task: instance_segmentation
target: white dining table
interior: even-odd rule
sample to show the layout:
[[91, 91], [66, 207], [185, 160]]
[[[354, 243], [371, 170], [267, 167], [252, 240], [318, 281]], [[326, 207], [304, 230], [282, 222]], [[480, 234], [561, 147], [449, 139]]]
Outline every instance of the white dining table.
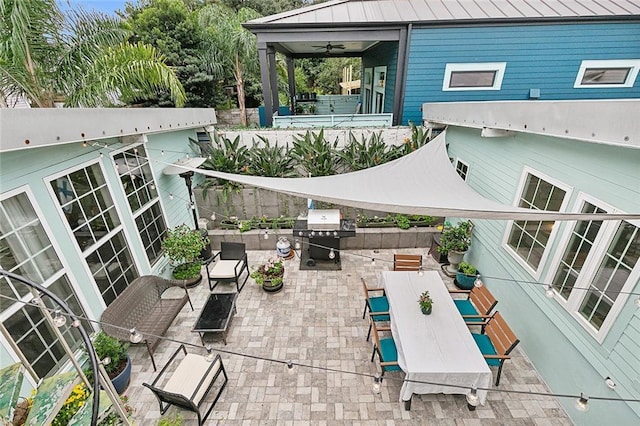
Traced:
[[[469, 394], [471, 386], [490, 388], [492, 380], [492, 373], [480, 351], [439, 274], [435, 271], [425, 271], [422, 276], [417, 272], [383, 271], [381, 278], [389, 304], [390, 321], [393, 336], [398, 352], [398, 364], [405, 373], [405, 378], [400, 393], [400, 401], [404, 401], [406, 410], [410, 409], [412, 394]], [[418, 303], [419, 295], [428, 289], [433, 302], [432, 314], [428, 315], [423, 314]], [[477, 390], [481, 405], [485, 403], [487, 390]]]

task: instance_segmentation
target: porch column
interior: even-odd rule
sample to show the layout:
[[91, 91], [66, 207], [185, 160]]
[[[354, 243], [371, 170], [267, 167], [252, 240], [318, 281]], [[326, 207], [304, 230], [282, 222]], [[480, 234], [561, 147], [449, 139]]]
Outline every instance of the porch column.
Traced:
[[273, 108], [269, 72], [270, 68], [268, 62], [267, 47], [266, 43], [258, 43], [258, 52], [260, 65], [262, 89], [263, 89], [263, 95], [265, 110], [265, 116], [266, 126], [270, 127], [272, 125], [273, 117]]
[[273, 113], [277, 113], [279, 109], [279, 103], [278, 92], [277, 79], [276, 62], [275, 49], [272, 47], [267, 47], [267, 54], [269, 66], [270, 87], [272, 102], [272, 109]]
[[295, 63], [293, 58], [287, 55], [286, 60], [288, 80], [288, 84], [290, 97], [289, 102], [290, 100], [290, 107], [293, 115], [295, 110], [296, 89], [295, 78]]

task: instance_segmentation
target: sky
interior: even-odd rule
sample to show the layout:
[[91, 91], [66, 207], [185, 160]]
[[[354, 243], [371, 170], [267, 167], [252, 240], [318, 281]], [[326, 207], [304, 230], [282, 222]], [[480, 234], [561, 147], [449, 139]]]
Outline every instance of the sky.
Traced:
[[[78, 6], [82, 6], [87, 11], [93, 10], [109, 14], [114, 16], [116, 10], [124, 10], [124, 7], [127, 0], [57, 0], [57, 1], [63, 11], [67, 9], [67, 1], [73, 9]], [[136, 3], [136, 0], [128, 0], [132, 3]]]

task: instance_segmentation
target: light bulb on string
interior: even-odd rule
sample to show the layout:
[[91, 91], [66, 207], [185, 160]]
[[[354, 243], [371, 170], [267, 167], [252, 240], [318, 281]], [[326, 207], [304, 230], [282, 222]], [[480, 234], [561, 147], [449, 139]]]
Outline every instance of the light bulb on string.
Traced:
[[76, 328], [80, 327], [81, 325], [81, 321], [77, 318], [72, 321], [71, 326], [75, 327]]
[[550, 284], [546, 286], [546, 289], [545, 294], [547, 298], [553, 299], [555, 294], [552, 286]]
[[216, 219], [216, 214], [214, 211], [210, 217], [211, 221], [215, 221]]
[[474, 384], [471, 389], [469, 394], [466, 395], [467, 406], [469, 410], [470, 411], [474, 411], [479, 404], [480, 400], [477, 394], [477, 388]]
[[170, 193], [169, 196], [170, 200], [173, 200], [174, 198], [174, 197], [173, 193]]
[[39, 293], [37, 295], [32, 298], [31, 303], [36, 306], [40, 304], [42, 295], [43, 294]]
[[213, 352], [212, 347], [209, 345], [207, 345], [206, 348], [206, 352], [205, 359], [207, 362], [211, 362], [214, 360], [215, 356]]
[[269, 235], [268, 231], [265, 231], [263, 235], [263, 237], [266, 241], [267, 240], [269, 239]]
[[131, 330], [130, 328], [130, 334], [129, 339], [131, 343], [140, 343], [143, 339], [143, 335], [136, 330], [136, 328], [132, 328]]
[[371, 258], [371, 266], [375, 266], [375, 258]]
[[82, 142], [82, 147], [85, 148], [87, 147], [87, 142], [85, 141]]
[[374, 377], [374, 380], [372, 385], [372, 389], [373, 393], [378, 394], [382, 393], [381, 392], [382, 378], [377, 372]]
[[100, 151], [99, 156], [101, 159], [104, 157], [104, 154], [101, 152]]
[[635, 300], [634, 302], [635, 306], [640, 308], [640, 296], [638, 296]]
[[111, 358], [107, 356], [107, 357], [104, 358], [99, 362], [103, 365], [109, 365], [111, 362]]
[[418, 275], [420, 276], [424, 276], [424, 269], [422, 265], [420, 265], [418, 269]]
[[65, 325], [67, 320], [66, 321], [66, 317], [61, 314], [61, 310], [59, 309], [55, 309], [54, 314], [54, 316], [52, 320], [53, 324], [58, 328], [59, 328]]
[[295, 372], [295, 368], [294, 370], [295, 365], [292, 360], [287, 360], [286, 363], [286, 369], [287, 373], [292, 374], [296, 373]]
[[576, 400], [575, 406], [577, 410], [584, 412], [588, 410], [588, 396], [584, 395], [582, 392], [580, 398]]
[[300, 244], [299, 240], [296, 239], [295, 242], [294, 246], [296, 250], [299, 250], [301, 248], [301, 244]]
[[163, 150], [161, 150], [161, 155], [164, 156], [165, 155], [165, 151]]
[[481, 275], [479, 274], [477, 274], [474, 282], [474, 286], [477, 287], [482, 287], [484, 284], [481, 278]]
[[193, 202], [190, 203], [190, 208], [191, 210], [195, 210], [196, 208], [195, 203]]
[[150, 189], [153, 190], [157, 189], [156, 188], [155, 184], [151, 183], [150, 185]]
[[329, 259], [335, 259], [336, 255], [336, 254], [333, 248], [331, 249], [330, 250], [328, 254]]

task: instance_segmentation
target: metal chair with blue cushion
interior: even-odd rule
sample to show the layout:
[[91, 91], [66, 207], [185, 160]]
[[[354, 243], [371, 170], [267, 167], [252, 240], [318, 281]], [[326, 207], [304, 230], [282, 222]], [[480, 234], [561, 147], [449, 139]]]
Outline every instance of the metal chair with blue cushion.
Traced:
[[393, 339], [391, 336], [384, 337], [380, 338], [379, 331], [390, 331], [390, 327], [377, 327], [374, 320], [371, 318], [371, 324], [373, 329], [374, 345], [371, 360], [373, 362], [377, 352], [380, 363], [381, 371], [381, 376], [383, 376], [386, 371], [402, 371], [398, 364], [398, 355], [397, 348]]
[[[249, 277], [249, 272], [247, 255], [244, 243], [230, 242], [221, 242], [221, 249], [213, 258], [213, 266], [210, 271], [207, 266], [210, 290], [213, 290], [219, 282], [236, 282], [237, 292], [241, 291]], [[243, 282], [240, 285], [241, 276], [246, 272]]]
[[[371, 317], [372, 321], [389, 321], [390, 319], [388, 312], [389, 310], [389, 304], [387, 298], [384, 294], [384, 288], [369, 288], [364, 279], [361, 277], [362, 286], [365, 298], [365, 304], [363, 314], [363, 320], [367, 314], [367, 310], [372, 314]], [[371, 334], [371, 322], [370, 325], [367, 336], [367, 340], [368, 342]], [[377, 292], [382, 292], [382, 294], [377, 296], [371, 294]]]
[[501, 371], [505, 360], [510, 358], [509, 354], [515, 348], [519, 341], [513, 332], [508, 326], [499, 312], [496, 312], [489, 320], [484, 329], [482, 334], [472, 333], [473, 338], [489, 366], [499, 367], [496, 379], [495, 385], [498, 386], [500, 381]]
[[491, 316], [491, 312], [498, 303], [497, 299], [493, 296], [485, 285], [480, 287], [475, 287], [470, 290], [450, 290], [450, 293], [455, 294], [463, 293], [467, 295], [467, 299], [453, 299], [456, 307], [468, 325], [480, 325], [484, 327]]

